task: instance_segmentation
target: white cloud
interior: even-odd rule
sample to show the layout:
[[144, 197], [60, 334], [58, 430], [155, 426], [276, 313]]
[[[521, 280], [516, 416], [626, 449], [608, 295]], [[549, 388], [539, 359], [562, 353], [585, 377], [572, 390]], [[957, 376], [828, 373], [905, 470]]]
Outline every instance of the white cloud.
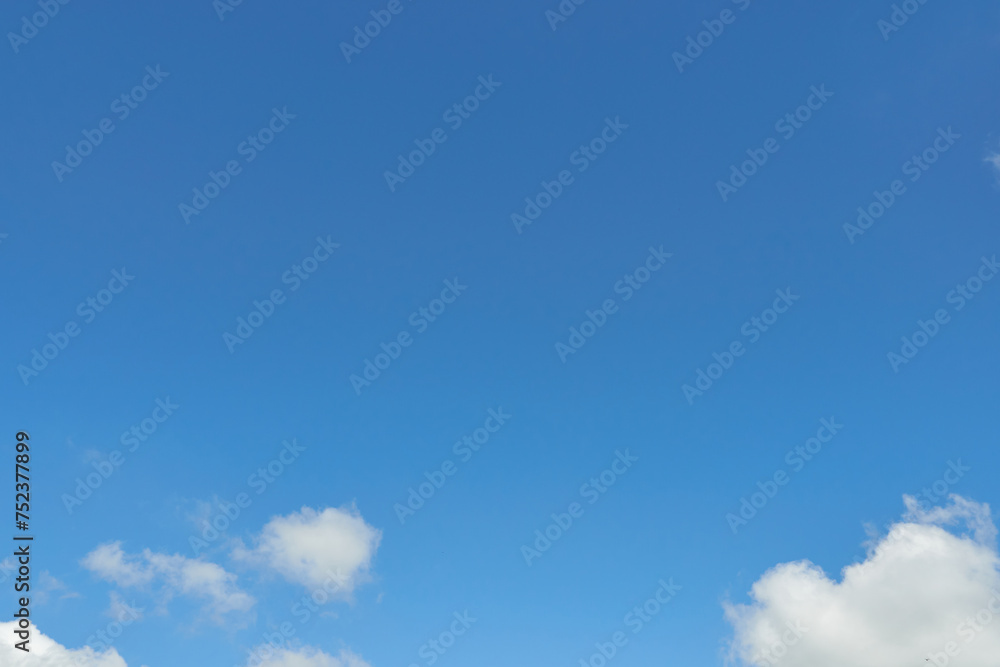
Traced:
[[101, 545], [85, 557], [81, 563], [85, 568], [93, 572], [103, 579], [125, 588], [145, 585], [151, 582], [155, 575], [152, 568], [148, 567], [140, 556], [129, 556], [121, 549], [121, 542], [114, 542]]
[[6, 582], [17, 569], [15, 559], [12, 557], [7, 557], [0, 561], [0, 584]]
[[993, 153], [986, 157], [984, 161], [990, 164], [992, 164], [996, 171], [996, 174], [999, 180], [1000, 178], [1000, 153]]
[[13, 640], [16, 623], [0, 622], [0, 661], [2, 667], [127, 667], [126, 663], [114, 649], [99, 653], [88, 647], [75, 650], [66, 649], [33, 627], [29, 654], [13, 647]]
[[927, 525], [955, 526], [964, 521], [967, 527], [971, 531], [976, 542], [986, 545], [996, 545], [997, 530], [992, 520], [989, 505], [975, 502], [953, 494], [948, 505], [944, 507], [932, 507], [925, 509], [917, 499], [911, 496], [903, 496], [907, 511], [904, 517], [904, 521]]
[[271, 519], [249, 549], [241, 544], [233, 551], [234, 558], [270, 567], [292, 582], [315, 588], [320, 587], [333, 576], [346, 596], [358, 585], [367, 580], [371, 565], [381, 539], [381, 532], [366, 523], [354, 505], [341, 508], [326, 508], [320, 511], [304, 506], [301, 511]]
[[247, 611], [253, 607], [255, 600], [248, 594], [239, 589], [236, 584], [236, 575], [225, 571], [221, 566], [206, 561], [191, 559], [178, 555], [155, 554], [146, 549], [144, 554], [153, 569], [162, 574], [171, 590], [190, 597], [199, 597], [208, 600], [213, 614], [220, 616], [233, 611]]
[[181, 499], [179, 509], [188, 521], [198, 528], [199, 531], [206, 527], [210, 522], [216, 512], [215, 508], [219, 505], [219, 501], [218, 497], [213, 496], [212, 502], [199, 499]]
[[262, 662], [250, 661], [258, 667], [371, 667], [363, 659], [347, 650], [342, 650], [337, 658], [314, 648], [307, 647], [300, 650], [274, 649], [266, 644], [255, 649], [254, 655], [266, 656]]
[[128, 603], [121, 595], [114, 591], [110, 592], [110, 605], [106, 615], [118, 622], [132, 622], [143, 619], [144, 608], [137, 607]]
[[[784, 667], [906, 667], [957, 664], [967, 667], [996, 667], [1000, 649], [1000, 561], [994, 541], [997, 535], [987, 506], [952, 495], [946, 508], [921, 509], [914, 498], [903, 496], [908, 510], [902, 522], [893, 525], [886, 536], [871, 546], [865, 561], [844, 568], [841, 581], [832, 581], [820, 568], [808, 561], [780, 564], [767, 572], [752, 586], [750, 605], [725, 604], [726, 616], [735, 629], [729, 658], [738, 663], [761, 666], [779, 664]], [[955, 526], [966, 529], [955, 535], [940, 526]], [[947, 647], [960, 659], [947, 655]]]
[[214, 621], [221, 624], [225, 615], [231, 612], [248, 612], [254, 605], [256, 600], [237, 586], [237, 577], [216, 564], [179, 555], [170, 555], [144, 550], [141, 554], [129, 555], [122, 550], [120, 541], [101, 545], [83, 559], [81, 564], [103, 579], [124, 588], [152, 588], [154, 583], [159, 585], [158, 592], [161, 604], [165, 604], [178, 594], [205, 601], [206, 609]]

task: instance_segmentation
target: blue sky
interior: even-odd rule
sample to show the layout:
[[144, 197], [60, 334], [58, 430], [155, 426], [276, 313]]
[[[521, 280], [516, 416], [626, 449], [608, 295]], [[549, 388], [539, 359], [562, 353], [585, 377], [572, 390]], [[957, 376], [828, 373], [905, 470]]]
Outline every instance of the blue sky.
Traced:
[[[248, 0], [224, 13], [203, 0], [158, 6], [94, 7], [71, 1], [5, 55], [0, 267], [6, 287], [2, 393], [7, 434], [28, 429], [33, 443], [35, 571], [55, 578], [32, 612], [39, 631], [75, 651], [109, 623], [113, 595], [146, 611], [112, 643], [126, 665], [245, 665], [248, 652], [288, 620], [297, 629], [289, 650], [355, 656], [376, 667], [430, 664], [420, 649], [466, 611], [477, 619], [436, 664], [580, 664], [621, 629], [629, 635], [613, 663], [724, 665], [734, 632], [724, 603], [746, 603], [751, 586], [776, 564], [808, 559], [831, 575], [866, 558], [864, 523], [886, 526], [904, 516], [903, 494], [919, 494], [959, 461], [968, 469], [948, 490], [978, 503], [997, 503], [995, 412], [1000, 281], [985, 281], [971, 300], [951, 292], [986, 274], [1000, 248], [996, 94], [1000, 15], [994, 3], [925, 3], [895, 32], [878, 27], [894, 13], [889, 1], [785, 5], [753, 1], [586, 3], [553, 24], [558, 2], [454, 3], [368, 3], [279, 5]], [[319, 531], [306, 544], [331, 544], [349, 571], [350, 591], [302, 624], [289, 609], [311, 589], [288, 523]], [[190, 559], [225, 572], [221, 617], [183, 577]], [[188, 538], [242, 492], [252, 501], [217, 540], [196, 553]], [[727, 517], [780, 470], [789, 481], [734, 534]], [[623, 618], [660, 589], [660, 579], [683, 588], [635, 635]], [[454, 474], [403, 523], [396, 505], [450, 460]], [[574, 502], [582, 513], [534, 560], [521, 550]], [[941, 309], [948, 319], [908, 363], [892, 366], [904, 343]], [[898, 180], [905, 189], [862, 235], [844, 229]], [[117, 449], [124, 461], [78, 506], [64, 500]], [[824, 419], [844, 426], [801, 468], [785, 457], [817, 433]], [[342, 47], [374, 13], [392, 20], [347, 62]], [[225, 338], [277, 289], [280, 303], [244, 341]], [[118, 543], [138, 584], [95, 564], [99, 547]], [[20, 32], [39, 4], [18, 0], [0, 10], [3, 32]], [[391, 189], [384, 174], [429, 140], [435, 150]], [[294, 440], [302, 448], [270, 483], [247, 481]], [[510, 415], [477, 451], [454, 447], [488, 423], [490, 409]], [[96, 136], [104, 118], [114, 129], [67, 173], [67, 147]], [[582, 488], [627, 453], [636, 459], [598, 496]], [[679, 72], [674, 55], [712, 26], [723, 31]], [[726, 198], [718, 186], [748, 159], [767, 158]], [[558, 196], [527, 226], [516, 220], [547, 185]], [[185, 215], [213, 174], [225, 187], [196, 215]], [[728, 370], [709, 366], [736, 341], [744, 344]], [[31, 369], [52, 334], [66, 348]], [[590, 338], [572, 338], [588, 318], [603, 321]], [[914, 172], [912, 159], [930, 148], [937, 161]], [[148, 428], [133, 452], [121, 435]], [[696, 396], [699, 370], [719, 376]], [[361, 384], [367, 361], [387, 366]], [[563, 360], [556, 345], [586, 342]], [[775, 125], [799, 111], [793, 134]]]

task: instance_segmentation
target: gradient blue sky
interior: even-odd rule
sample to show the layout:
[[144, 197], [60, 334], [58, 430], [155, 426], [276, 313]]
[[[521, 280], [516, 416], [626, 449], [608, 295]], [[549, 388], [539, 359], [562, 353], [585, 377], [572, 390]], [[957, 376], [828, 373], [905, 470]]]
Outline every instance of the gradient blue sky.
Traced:
[[[76, 649], [99, 627], [112, 588], [79, 565], [98, 544], [121, 540], [126, 550], [187, 554], [197, 503], [233, 498], [291, 437], [308, 449], [228, 531], [246, 540], [276, 515], [351, 503], [383, 535], [368, 583], [296, 636], [332, 654], [347, 646], [375, 667], [423, 664], [418, 648], [466, 608], [479, 620], [439, 665], [575, 665], [622, 626], [622, 616], [670, 577], [684, 589], [615, 659], [617, 665], [718, 664], [730, 631], [721, 601], [743, 601], [752, 582], [775, 563], [808, 558], [832, 573], [864, 556], [862, 524], [896, 520], [904, 493], [920, 492], [958, 458], [972, 468], [955, 490], [981, 502], [997, 503], [996, 393], [999, 280], [956, 313], [945, 295], [1000, 249], [998, 172], [984, 160], [999, 148], [996, 83], [1000, 68], [1000, 11], [993, 2], [928, 3], [886, 42], [876, 24], [892, 12], [890, 2], [789, 3], [587, 2], [553, 32], [544, 14], [558, 2], [442, 3], [403, 0], [404, 10], [348, 65], [338, 45], [382, 3], [244, 2], [220, 21], [208, 0], [154, 6], [70, 2], [18, 52], [0, 52], [4, 104], [0, 265], [5, 284], [2, 393], [7, 434], [30, 429], [34, 448], [35, 571], [46, 570], [80, 595], [35, 604], [39, 630]], [[125, 631], [114, 647], [132, 665], [231, 665], [284, 619], [302, 589], [242, 567], [218, 547], [204, 556], [232, 571], [259, 602], [246, 628], [205, 626], [183, 598]], [[417, 514], [401, 526], [392, 506], [452, 453], [452, 444], [500, 406], [513, 417]], [[69, 515], [60, 499], [120, 438], [167, 396], [182, 407], [82, 506]], [[519, 548], [579, 496], [579, 488], [627, 448], [640, 460], [541, 558], [527, 567]], [[831, 416], [845, 427], [738, 535], [725, 517]], [[608, 116], [629, 127], [535, 223], [518, 234], [509, 217], [570, 163], [570, 154], [599, 133]], [[203, 213], [186, 225], [177, 209], [269, 119], [276, 106], [297, 116]], [[842, 228], [948, 126], [962, 137], [866, 234], [849, 243]], [[442, 114], [490, 75], [503, 85], [403, 184], [390, 193], [382, 174], [443, 122]], [[692, 406], [680, 391], [757, 316], [787, 287], [802, 298]], [[835, 95], [726, 203], [715, 184], [775, 132], [774, 124], [823, 84]], [[111, 112], [110, 104], [158, 64], [170, 76], [60, 183], [50, 164]], [[124, 266], [136, 279], [26, 386], [16, 370], [57, 331]], [[885, 356], [939, 308], [949, 308], [953, 319], [911, 363], [894, 373]], [[232, 355], [221, 337], [275, 288], [286, 288], [287, 302]], [[554, 346], [608, 297], [621, 308], [579, 352], [562, 364]], [[414, 343], [358, 397], [348, 379], [403, 329], [414, 333]], [[670, 56], [726, 7], [737, 20], [681, 74]], [[341, 245], [310, 280], [291, 293], [280, 276], [312, 252], [319, 235]], [[419, 335], [407, 319], [455, 277], [469, 289]], [[673, 258], [625, 302], [613, 286], [661, 245]], [[21, 0], [0, 9], [0, 27], [13, 31], [37, 5]]]

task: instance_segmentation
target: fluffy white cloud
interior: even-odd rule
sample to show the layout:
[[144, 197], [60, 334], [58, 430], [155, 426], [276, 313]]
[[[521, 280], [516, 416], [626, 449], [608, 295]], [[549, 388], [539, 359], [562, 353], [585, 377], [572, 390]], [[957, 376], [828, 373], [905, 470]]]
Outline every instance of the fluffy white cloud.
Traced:
[[99, 653], [88, 647], [75, 650], [67, 649], [33, 628], [29, 654], [14, 648], [12, 640], [16, 623], [0, 622], [0, 661], [2, 667], [127, 667], [126, 663], [114, 649]]
[[[921, 509], [914, 498], [903, 497], [908, 510], [902, 521], [893, 525], [885, 537], [870, 543], [866, 561], [846, 567], [839, 582], [830, 579], [821, 569], [808, 561], [781, 564], [767, 572], [752, 586], [750, 605], [725, 604], [726, 616], [735, 628], [730, 657], [732, 661], [761, 666], [779, 664], [783, 667], [908, 667], [955, 664], [965, 667], [996, 667], [1000, 649], [1000, 561], [995, 544], [996, 532], [988, 507], [953, 495], [945, 508]], [[942, 526], [965, 527], [956, 535]]]
[[358, 656], [346, 650], [342, 650], [337, 658], [314, 648], [307, 647], [300, 650], [279, 649], [275, 650], [265, 645], [256, 649], [256, 655], [268, 655], [260, 662], [251, 661], [258, 667], [370, 667], [370, 665]]
[[140, 556], [129, 556], [121, 549], [121, 542], [114, 542], [101, 545], [85, 557], [81, 563], [84, 567], [93, 572], [101, 578], [125, 588], [140, 586], [150, 583], [155, 575], [152, 569], [146, 565]]
[[341, 508], [326, 508], [320, 511], [304, 506], [300, 512], [273, 518], [264, 527], [251, 549], [241, 544], [233, 552], [235, 558], [272, 568], [289, 581], [316, 589], [333, 578], [345, 595], [349, 595], [357, 585], [367, 580], [371, 565], [381, 539], [381, 532], [366, 523], [354, 505]]
[[161, 604], [168, 603], [176, 594], [203, 600], [207, 611], [215, 622], [222, 623], [225, 615], [231, 612], [247, 612], [256, 604], [254, 598], [240, 589], [236, 583], [237, 577], [216, 564], [179, 555], [170, 555], [153, 552], [147, 548], [140, 554], [131, 555], [123, 552], [120, 541], [101, 545], [83, 559], [81, 564], [101, 578], [124, 588], [152, 588], [156, 583]]

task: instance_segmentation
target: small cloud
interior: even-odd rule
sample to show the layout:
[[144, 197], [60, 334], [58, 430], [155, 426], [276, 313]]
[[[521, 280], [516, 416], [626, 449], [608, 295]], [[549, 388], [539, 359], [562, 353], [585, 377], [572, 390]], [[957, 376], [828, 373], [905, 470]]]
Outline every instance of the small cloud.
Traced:
[[11, 579], [17, 568], [13, 557], [8, 557], [0, 561], [0, 584], [1, 584]]
[[121, 548], [122, 542], [114, 542], [101, 545], [85, 557], [81, 563], [84, 567], [104, 579], [124, 588], [140, 586], [147, 584], [152, 580], [155, 574], [141, 556], [128, 556]]
[[995, 174], [998, 180], [998, 183], [1000, 183], [1000, 153], [996, 152], [991, 152], [983, 161], [992, 165], [995, 171]]
[[79, 593], [70, 590], [68, 586], [53, 576], [47, 571], [42, 571], [39, 575], [38, 584], [34, 587], [35, 599], [39, 604], [47, 604], [54, 595], [60, 600], [80, 597]]
[[109, 594], [110, 600], [110, 605], [106, 613], [106, 615], [116, 621], [124, 623], [140, 620], [144, 617], [145, 608], [137, 607], [134, 602], [131, 604], [127, 603], [121, 595], [114, 590]]
[[90, 449], [84, 450], [83, 459], [84, 463], [91, 463], [95, 461], [99, 461], [105, 458], [104, 454], [100, 451], [96, 449]]
[[330, 507], [320, 510], [304, 507], [301, 511], [271, 519], [249, 549], [241, 541], [232, 554], [235, 559], [274, 569], [287, 580], [311, 588], [321, 587], [333, 577], [346, 597], [355, 587], [369, 580], [370, 567], [380, 542], [382, 532], [367, 524], [355, 506], [351, 505], [339, 509]]
[[218, 503], [218, 499], [214, 496], [211, 502], [199, 499], [180, 499], [177, 504], [177, 509], [178, 515], [197, 530], [199, 534], [209, 525], [212, 518], [217, 512], [213, 503]]

